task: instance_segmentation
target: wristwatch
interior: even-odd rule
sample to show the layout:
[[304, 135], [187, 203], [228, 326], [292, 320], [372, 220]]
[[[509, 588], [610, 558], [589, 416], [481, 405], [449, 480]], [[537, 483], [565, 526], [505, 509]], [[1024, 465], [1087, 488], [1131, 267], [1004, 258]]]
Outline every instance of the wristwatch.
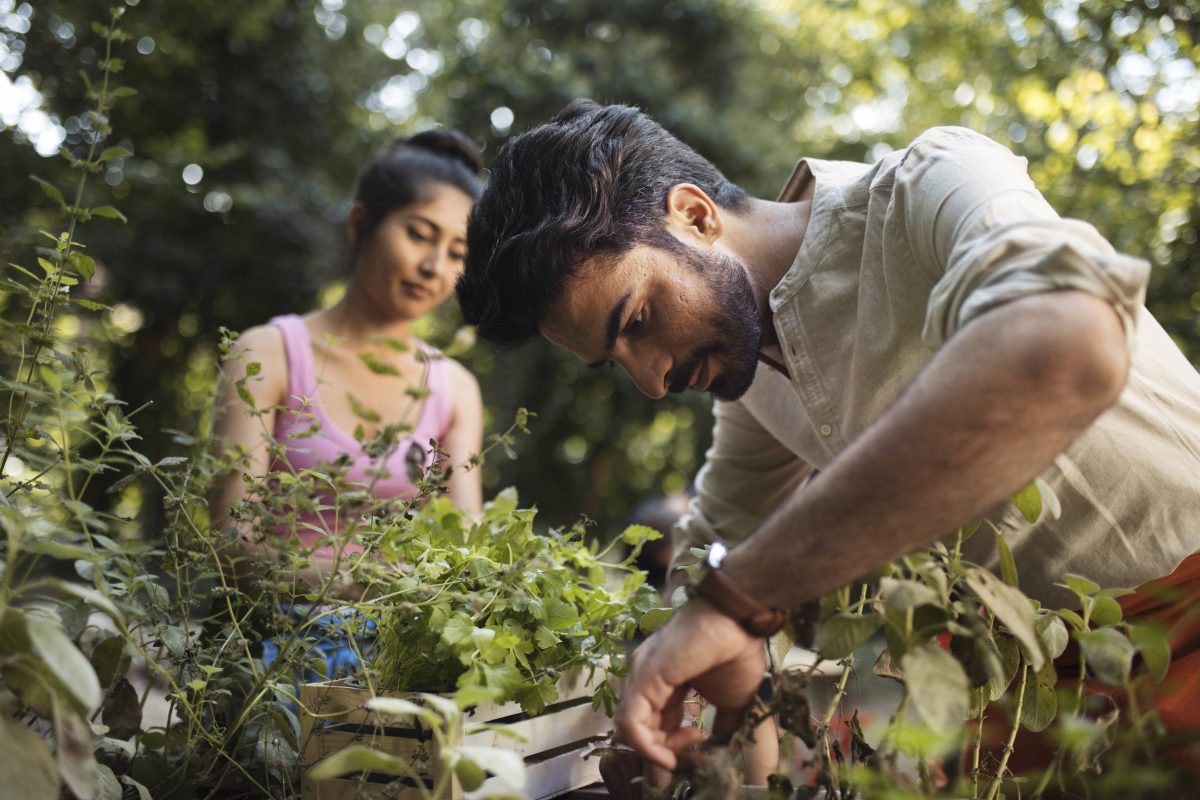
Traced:
[[703, 598], [724, 614], [737, 622], [751, 635], [766, 638], [780, 631], [788, 623], [789, 615], [786, 610], [767, 606], [746, 592], [719, 569], [730, 549], [721, 542], [715, 542], [709, 548], [705, 562], [701, 567], [690, 593]]

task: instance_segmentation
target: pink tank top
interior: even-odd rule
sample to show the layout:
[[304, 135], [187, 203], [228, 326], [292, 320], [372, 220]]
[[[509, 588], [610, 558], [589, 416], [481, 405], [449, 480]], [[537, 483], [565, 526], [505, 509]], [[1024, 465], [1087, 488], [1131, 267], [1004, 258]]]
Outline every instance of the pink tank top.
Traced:
[[[430, 466], [434, 458], [430, 440], [441, 442], [448, 430], [452, 414], [448, 365], [435, 349], [419, 341], [419, 347], [430, 357], [426, 380], [427, 393], [414, 427], [384, 463], [382, 475], [376, 475], [381, 465], [366, 454], [361, 444], [329, 418], [321, 405], [311, 343], [307, 327], [298, 315], [273, 317], [269, 322], [281, 330], [285, 345], [289, 384], [286, 408], [277, 411], [273, 437], [286, 446], [283, 456], [275, 461], [271, 469], [295, 472], [310, 469], [318, 470], [344, 456], [349, 457], [349, 470], [346, 479], [350, 484], [368, 487], [374, 482], [374, 496], [383, 499], [408, 499], [416, 496], [418, 490], [409, 476], [411, 468]], [[312, 546], [328, 532], [337, 534], [346, 523], [335, 508], [324, 511], [301, 513], [294, 528], [295, 537], [305, 546]], [[292, 525], [277, 528], [276, 535], [286, 535], [292, 531]], [[361, 546], [349, 544], [344, 552], [361, 552]], [[317, 502], [329, 505], [329, 497], [317, 497]], [[324, 384], [319, 389], [337, 390]]]

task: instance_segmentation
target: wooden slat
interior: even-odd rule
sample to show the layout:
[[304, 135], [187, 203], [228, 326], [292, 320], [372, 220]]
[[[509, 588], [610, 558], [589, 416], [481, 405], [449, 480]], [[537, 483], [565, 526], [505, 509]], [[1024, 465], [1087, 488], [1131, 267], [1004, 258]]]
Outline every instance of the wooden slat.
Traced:
[[518, 741], [494, 731], [482, 731], [467, 735], [464, 741], [465, 745], [493, 747], [514, 751], [527, 758], [572, 743], [608, 734], [612, 727], [612, 721], [602, 713], [592, 710], [589, 700], [581, 700], [572, 705], [565, 705], [550, 713], [525, 719], [506, 725], [506, 728], [523, 736], [525, 741]]
[[[466, 712], [465, 724], [488, 722], [503, 724], [528, 738], [521, 743], [488, 730], [467, 736], [466, 744], [499, 747], [518, 752], [529, 761], [529, 785], [535, 800], [591, 783], [598, 779], [597, 761], [583, 762], [577, 750], [539, 762], [530, 760], [540, 754], [608, 733], [612, 723], [602, 714], [590, 709], [590, 695], [595, 684], [605, 677], [598, 671], [590, 681], [585, 670], [564, 676], [558, 683], [559, 699], [543, 716], [525, 717], [517, 703], [483, 704]], [[302, 767], [309, 766], [353, 743], [370, 746], [408, 760], [425, 755], [421, 760], [428, 768], [422, 777], [435, 781], [442, 767], [433, 742], [419, 738], [417, 728], [397, 721], [389, 715], [367, 710], [364, 705], [371, 695], [365, 688], [342, 680], [301, 686], [302, 705], [316, 714], [302, 713]], [[305, 800], [349, 800], [353, 798], [378, 798], [382, 800], [420, 800], [420, 791], [411, 787], [392, 787], [346, 778], [316, 782], [307, 778], [307, 769], [302, 769], [302, 795]], [[381, 696], [414, 699], [415, 693], [381, 693]], [[451, 798], [460, 800], [463, 794], [455, 778]]]
[[543, 800], [573, 789], [588, 785], [600, 780], [599, 758], [586, 759], [582, 757], [589, 747], [585, 746], [535, 764], [527, 765], [527, 790], [532, 800]]

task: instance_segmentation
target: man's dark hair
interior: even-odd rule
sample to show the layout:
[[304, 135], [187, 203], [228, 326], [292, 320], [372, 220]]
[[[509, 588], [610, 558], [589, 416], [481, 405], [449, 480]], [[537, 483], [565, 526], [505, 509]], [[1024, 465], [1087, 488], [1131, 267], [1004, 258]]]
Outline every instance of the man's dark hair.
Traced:
[[504, 344], [516, 344], [538, 333], [540, 321], [586, 259], [619, 257], [638, 243], [675, 251], [681, 244], [665, 230], [666, 198], [670, 188], [681, 183], [694, 183], [725, 209], [740, 210], [748, 203], [747, 195], [712, 164], [636, 108], [577, 99], [549, 122], [513, 138], [499, 152], [484, 194], [472, 212], [468, 228], [466, 268], [456, 288], [465, 321], [477, 326], [480, 337]]

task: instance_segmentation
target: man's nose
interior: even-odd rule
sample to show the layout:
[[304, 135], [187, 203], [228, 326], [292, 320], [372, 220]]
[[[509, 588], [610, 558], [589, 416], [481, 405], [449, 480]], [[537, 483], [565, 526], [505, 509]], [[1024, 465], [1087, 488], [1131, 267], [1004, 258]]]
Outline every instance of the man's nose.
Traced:
[[632, 355], [622, 361], [622, 366], [640, 391], [648, 397], [655, 400], [663, 398], [667, 392], [666, 383], [666, 378], [669, 362], [665, 355]]

